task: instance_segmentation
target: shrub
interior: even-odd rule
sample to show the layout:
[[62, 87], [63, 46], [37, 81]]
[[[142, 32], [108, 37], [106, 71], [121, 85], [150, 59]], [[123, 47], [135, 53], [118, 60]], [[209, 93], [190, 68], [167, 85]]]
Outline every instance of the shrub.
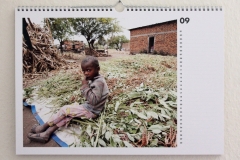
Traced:
[[162, 51], [164, 50], [160, 50], [159, 54], [163, 56], [166, 56], [170, 53], [166, 52]]
[[143, 49], [139, 52], [142, 53], [147, 53], [147, 50], [145, 49]]
[[158, 53], [155, 49], [152, 53], [152, 54], [157, 55]]

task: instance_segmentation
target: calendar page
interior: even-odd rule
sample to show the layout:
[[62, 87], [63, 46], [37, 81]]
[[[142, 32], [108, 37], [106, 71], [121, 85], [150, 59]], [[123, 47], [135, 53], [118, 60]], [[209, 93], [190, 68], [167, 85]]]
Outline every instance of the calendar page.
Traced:
[[223, 8], [219, 7], [159, 7], [125, 7], [121, 13], [114, 8], [100, 7], [20, 7], [15, 10], [15, 70], [16, 80], [16, 154], [21, 155], [218, 155], [223, 154], [224, 147], [224, 30]]

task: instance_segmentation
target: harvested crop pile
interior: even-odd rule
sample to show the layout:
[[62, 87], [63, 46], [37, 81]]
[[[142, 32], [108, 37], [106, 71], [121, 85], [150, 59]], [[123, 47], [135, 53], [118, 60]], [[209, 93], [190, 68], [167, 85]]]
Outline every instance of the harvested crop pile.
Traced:
[[101, 52], [99, 52], [95, 50], [90, 48], [89, 50], [89, 48], [85, 48], [85, 54], [87, 55], [91, 55], [97, 57], [109, 57], [112, 56]]
[[[177, 129], [177, 80], [176, 57], [172, 57], [155, 55], [136, 55], [136, 56], [115, 60], [100, 62], [101, 69], [101, 73], [105, 77], [109, 87], [110, 93], [109, 98], [104, 110], [97, 120], [77, 119], [73, 119], [72, 123], [77, 123], [81, 129], [81, 133], [75, 134], [79, 141], [70, 145], [73, 147], [128, 147], [177, 147]], [[61, 75], [60, 73], [57, 77], [52, 77], [42, 82], [35, 91], [38, 94], [39, 98], [52, 99], [53, 111], [54, 112], [64, 105], [69, 104], [74, 102], [83, 103], [84, 100], [81, 96], [79, 91], [80, 83], [79, 77], [84, 77], [80, 71], [78, 75], [76, 73]], [[24, 91], [29, 91], [29, 88]]]
[[46, 26], [42, 27], [40, 25], [32, 24], [30, 20], [29, 19], [29, 23], [26, 28], [28, 34], [30, 38], [30, 43], [26, 43], [26, 39], [23, 39], [23, 45], [22, 49], [23, 59], [23, 74], [26, 75], [30, 73], [33, 74], [46, 72], [60, 68], [65, 62], [58, 55], [58, 50], [53, 45], [53, 40], [49, 27]]

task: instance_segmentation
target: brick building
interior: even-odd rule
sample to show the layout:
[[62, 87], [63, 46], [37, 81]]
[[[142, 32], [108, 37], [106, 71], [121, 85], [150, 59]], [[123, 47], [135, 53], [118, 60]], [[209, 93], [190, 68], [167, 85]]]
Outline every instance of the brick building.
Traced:
[[64, 42], [63, 40], [64, 50], [65, 51], [80, 50], [81, 49], [85, 46], [84, 45], [83, 41], [71, 40], [73, 41], [69, 40], [65, 40]]
[[130, 52], [134, 53], [138, 53], [143, 52], [150, 53], [154, 52], [158, 54], [172, 55], [176, 56], [177, 54], [177, 20], [172, 20], [174, 21], [169, 21], [161, 23], [154, 24], [146, 26], [130, 29]]

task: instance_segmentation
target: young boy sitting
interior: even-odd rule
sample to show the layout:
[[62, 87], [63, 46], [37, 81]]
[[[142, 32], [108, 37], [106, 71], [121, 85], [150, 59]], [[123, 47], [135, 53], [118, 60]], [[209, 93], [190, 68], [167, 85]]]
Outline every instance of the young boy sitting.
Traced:
[[71, 119], [75, 117], [82, 117], [90, 119], [91, 118], [97, 118], [100, 113], [103, 109], [109, 93], [108, 87], [104, 78], [99, 74], [100, 68], [98, 60], [94, 57], [88, 55], [81, 63], [81, 67], [84, 74], [85, 78], [82, 82], [82, 86], [80, 89], [82, 94], [87, 100], [85, 104], [80, 104], [66, 105], [64, 106], [44, 124], [41, 126], [36, 124], [32, 127], [31, 131], [32, 132], [28, 134], [28, 138], [31, 140], [40, 142], [44, 143], [48, 141], [52, 133], [56, 131], [60, 127], [67, 126]]

